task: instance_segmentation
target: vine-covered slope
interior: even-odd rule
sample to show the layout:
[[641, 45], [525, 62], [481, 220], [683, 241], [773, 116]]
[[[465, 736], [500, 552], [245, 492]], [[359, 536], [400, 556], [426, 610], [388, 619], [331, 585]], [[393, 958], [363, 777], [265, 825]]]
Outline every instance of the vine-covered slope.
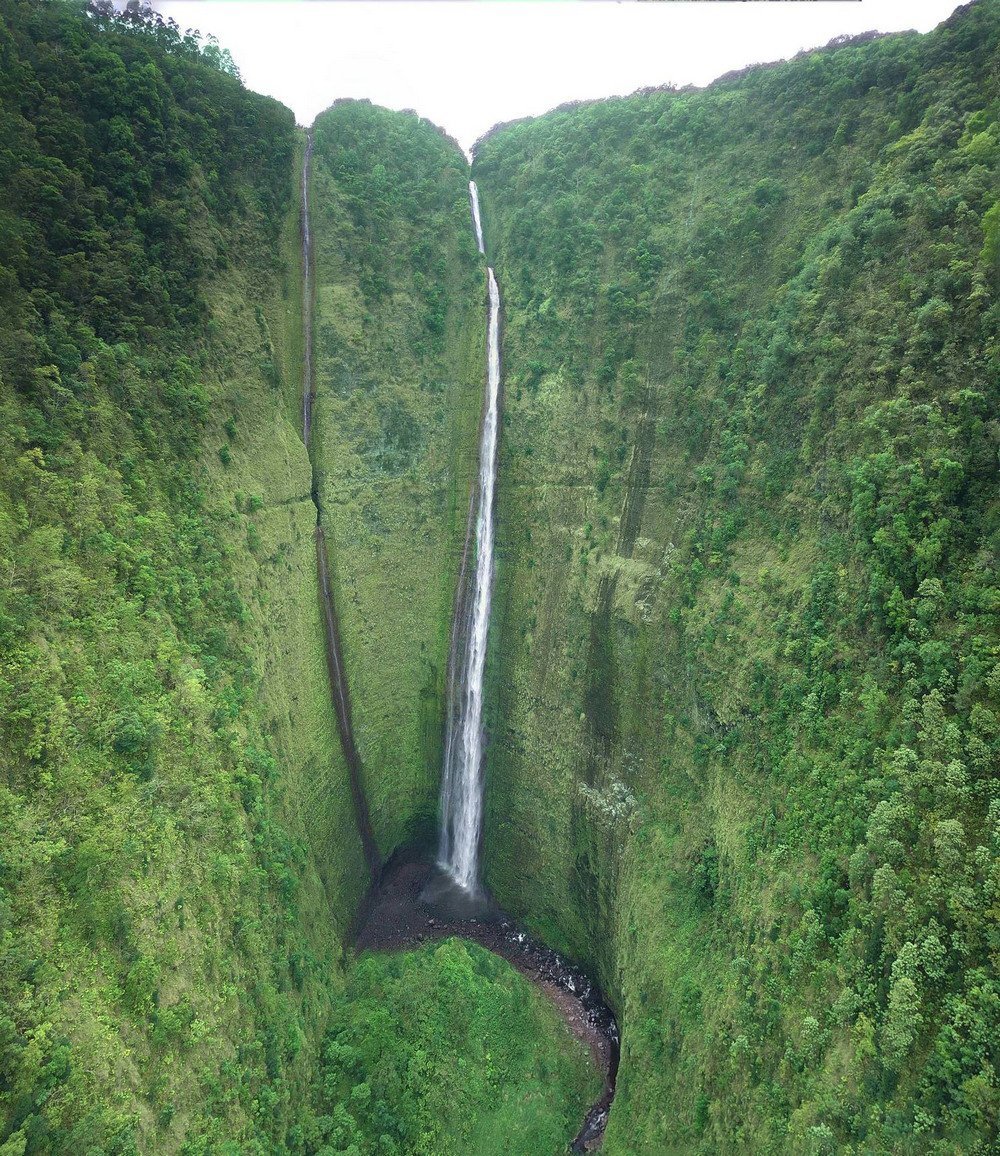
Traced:
[[997, 69], [1000, 5], [981, 0], [929, 35], [862, 39], [720, 81], [705, 91], [660, 91], [566, 109], [497, 130], [478, 146], [474, 170], [505, 305], [505, 421], [502, 434], [486, 852], [489, 882], [507, 906], [596, 968], [622, 1012], [623, 1059], [607, 1152], [989, 1152], [997, 1137], [999, 710], [997, 461], [1000, 108]]
[[407, 841], [431, 839], [436, 825], [449, 629], [475, 467], [485, 368], [485, 285], [472, 230], [467, 186], [468, 168], [459, 148], [429, 122], [357, 101], [343, 101], [320, 116], [314, 128], [313, 220], [316, 245], [316, 400], [313, 442], [358, 744], [373, 821], [384, 857]]

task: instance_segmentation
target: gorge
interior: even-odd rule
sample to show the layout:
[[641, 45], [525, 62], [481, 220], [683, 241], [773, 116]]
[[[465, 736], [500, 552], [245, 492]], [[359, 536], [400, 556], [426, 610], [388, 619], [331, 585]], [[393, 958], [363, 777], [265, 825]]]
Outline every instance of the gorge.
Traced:
[[[523, 933], [482, 891], [477, 868], [481, 825], [483, 785], [482, 691], [489, 620], [493, 549], [493, 498], [500, 417], [499, 292], [492, 268], [487, 269], [488, 296], [486, 353], [487, 377], [477, 483], [471, 494], [469, 518], [458, 579], [449, 657], [438, 874], [406, 857], [383, 870], [372, 832], [351, 721], [350, 701], [330, 581], [321, 505], [316, 495], [318, 580], [324, 617], [331, 694], [350, 780], [357, 827], [371, 876], [371, 889], [362, 904], [357, 943], [362, 949], [388, 951], [412, 949], [424, 940], [457, 935], [476, 943], [504, 959], [547, 992], [575, 1035], [588, 1048], [602, 1073], [602, 1090], [578, 1131], [572, 1150], [587, 1151], [601, 1141], [613, 1098], [619, 1047], [618, 1024], [599, 991], [578, 969]], [[301, 204], [302, 219], [303, 319], [303, 437], [308, 449], [314, 400], [311, 241], [309, 182], [313, 139], [309, 132], [304, 155]], [[478, 252], [485, 253], [475, 183], [470, 181], [470, 201]], [[467, 589], [466, 580], [470, 553], [474, 564]]]
[[[479, 889], [479, 845], [481, 834], [483, 782], [483, 690], [493, 575], [494, 532], [493, 511], [500, 412], [499, 291], [493, 269], [487, 268], [488, 296], [487, 353], [487, 392], [480, 452], [473, 580], [470, 591], [463, 591], [468, 544], [463, 551], [450, 658], [441, 805], [441, 830], [438, 861], [460, 887], [475, 897]], [[485, 253], [476, 184], [470, 181], [470, 197], [477, 244], [481, 254]]]
[[[625, 1153], [990, 1154], [998, 1140], [1000, 636], [997, 382], [1000, 378], [1000, 4], [977, 0], [929, 34], [866, 35], [726, 77], [703, 90], [668, 88], [562, 108], [488, 132], [471, 155], [419, 116], [340, 100], [302, 131], [286, 108], [243, 87], [224, 53], [152, 16], [50, 0], [0, 0], [0, 1078], [0, 1155], [458, 1156], [588, 1149]], [[473, 904], [434, 906], [441, 878]]]

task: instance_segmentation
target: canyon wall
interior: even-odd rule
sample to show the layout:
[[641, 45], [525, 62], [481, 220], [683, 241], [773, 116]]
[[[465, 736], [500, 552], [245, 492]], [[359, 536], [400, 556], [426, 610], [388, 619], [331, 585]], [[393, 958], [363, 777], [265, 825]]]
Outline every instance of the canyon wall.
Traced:
[[979, 3], [928, 36], [867, 37], [721, 80], [704, 91], [661, 91], [567, 108], [495, 130], [477, 146], [473, 173], [481, 192], [487, 251], [504, 293], [505, 418], [501, 441], [487, 802], [486, 880], [508, 910], [595, 969], [621, 1014], [623, 1057], [607, 1152], [985, 1151], [997, 1128], [990, 1021], [999, 994], [995, 977], [997, 683], [997, 164], [997, 4]]
[[[998, 646], [997, 396], [1000, 265], [999, 3], [979, 0], [930, 36], [865, 37], [688, 91], [665, 90], [563, 109], [491, 132], [475, 153], [487, 245], [504, 301], [496, 592], [487, 678], [486, 881], [509, 911], [597, 975], [621, 1017], [622, 1063], [607, 1152], [986, 1153], [997, 1140]], [[553, 1019], [493, 958], [455, 944], [351, 967], [345, 945], [367, 879], [327, 682], [315, 565], [315, 496], [321, 507], [367, 796], [382, 855], [435, 842], [451, 611], [474, 479], [485, 375], [485, 284], [469, 217], [466, 165], [456, 144], [418, 117], [340, 101], [314, 126], [315, 492], [301, 432], [302, 342], [299, 180], [304, 142], [288, 109], [243, 90], [225, 53], [152, 18], [0, 0], [0, 848], [0, 1148], [15, 1152], [317, 1153], [332, 1145], [437, 1152], [561, 1134], [588, 1077]], [[533, 1024], [556, 1050], [524, 1059]]]
[[0, 1053], [0, 1146], [7, 1152], [171, 1152], [229, 1144], [251, 1153], [283, 1143], [313, 1080], [323, 1031], [341, 988], [342, 947], [366, 880], [329, 698], [316, 581], [309, 466], [299, 430], [301, 334], [297, 169], [303, 147], [288, 109], [244, 90], [221, 56], [161, 25], [81, 14], [73, 5], [3, 3], [0, 25], [3, 185], [0, 255], [0, 829]]
[[444, 720], [445, 681], [453, 603], [475, 474], [485, 378], [485, 283], [476, 250], [468, 199], [467, 166], [458, 146], [427, 121], [355, 101], [343, 101], [316, 121], [313, 190], [316, 249], [316, 398], [313, 446], [357, 741], [373, 823], [384, 858], [404, 844], [435, 842]]

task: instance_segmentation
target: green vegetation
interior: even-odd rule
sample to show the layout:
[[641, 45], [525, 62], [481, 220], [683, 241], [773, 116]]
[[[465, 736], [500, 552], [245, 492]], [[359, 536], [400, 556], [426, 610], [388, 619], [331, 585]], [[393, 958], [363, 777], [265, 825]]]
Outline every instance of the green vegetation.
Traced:
[[927, 37], [866, 38], [724, 80], [703, 92], [660, 91], [567, 109], [498, 130], [479, 146], [474, 170], [505, 305], [505, 369], [487, 839], [488, 880], [508, 907], [592, 966], [621, 1005], [624, 1056], [607, 1152], [984, 1153], [995, 1150], [1000, 1109], [997, 1086], [1000, 691], [997, 469], [999, 96], [1000, 4], [982, 0]]
[[432, 839], [436, 828], [448, 648], [452, 606], [475, 470], [485, 368], [485, 282], [473, 235], [468, 196], [468, 169], [458, 147], [427, 121], [347, 100], [322, 113], [315, 124], [312, 212], [316, 250], [316, 402], [313, 446], [358, 742], [375, 831], [384, 857], [405, 842]]
[[134, 21], [92, 18], [65, 4], [4, 2], [0, 8], [0, 205], [0, 1083], [0, 1150], [7, 1154], [160, 1152], [275, 1151], [308, 1088], [340, 974], [341, 946], [363, 879], [334, 722], [330, 716], [317, 600], [307, 455], [285, 414], [298, 392], [296, 139], [290, 112], [245, 90], [186, 38]]
[[[502, 961], [459, 944], [351, 965], [343, 945], [366, 879], [328, 688], [316, 584], [310, 468], [299, 430], [302, 354], [298, 184], [303, 144], [286, 109], [242, 89], [225, 53], [150, 17], [47, 2], [0, 0], [0, 1045], [0, 1152], [5, 1156], [246, 1156], [295, 1153], [558, 1151], [579, 1120], [596, 1077], [551, 1007]], [[442, 666], [465, 490], [474, 457], [481, 333], [475, 262], [457, 206], [461, 158], [435, 133], [425, 162], [447, 159], [446, 205], [453, 205], [455, 269], [472, 287], [467, 304], [425, 282], [443, 312], [430, 311], [423, 361], [404, 350], [401, 364], [445, 383], [415, 416], [431, 433], [406, 449], [418, 466], [404, 468], [387, 449], [379, 467], [447, 495], [446, 515], [421, 491], [428, 544], [415, 553], [431, 588], [420, 609], [428, 662]], [[452, 377], [464, 309], [476, 321], [468, 378]], [[428, 674], [422, 702], [427, 733], [441, 723], [441, 687]], [[431, 814], [436, 759], [411, 794]], [[351, 318], [326, 310], [322, 321], [339, 333]], [[416, 278], [387, 266], [389, 284]], [[411, 403], [400, 369], [399, 405]], [[415, 326], [426, 300], [407, 306]]]
[[[1000, 638], [997, 385], [1000, 378], [1000, 0], [979, 0], [932, 35], [861, 39], [723, 80], [704, 92], [666, 90], [562, 110], [491, 133], [476, 157], [488, 239], [505, 298], [505, 393], [491, 693], [487, 877], [505, 904], [593, 969], [622, 1013], [623, 1062], [605, 1150], [614, 1153], [984, 1154], [998, 1142]], [[225, 52], [150, 16], [43, 0], [0, 2], [0, 1156], [559, 1152], [597, 1081], [550, 1004], [498, 959], [454, 940], [405, 955], [349, 960], [343, 946], [365, 878], [327, 684], [315, 575], [310, 467], [299, 433], [302, 350], [297, 183], [304, 143], [287, 109], [243, 89]], [[366, 785], [383, 854], [432, 834], [436, 813], [448, 632], [474, 468], [482, 396], [485, 292], [471, 228], [461, 152], [418, 118], [344, 101], [315, 126], [316, 463]]]
[[384, 1156], [542, 1156], [562, 1153], [600, 1090], [601, 1082], [584, 1046], [572, 1037], [553, 1005], [505, 962], [473, 944], [452, 940], [398, 956], [364, 956], [352, 972], [344, 1003], [331, 1024], [323, 1050], [317, 1118], [303, 1127], [304, 1153], [348, 1152]]

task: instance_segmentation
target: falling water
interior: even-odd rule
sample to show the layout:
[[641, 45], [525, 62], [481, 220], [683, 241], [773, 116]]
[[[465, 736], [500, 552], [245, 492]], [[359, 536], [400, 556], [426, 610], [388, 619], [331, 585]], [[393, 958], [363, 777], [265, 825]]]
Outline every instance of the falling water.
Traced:
[[310, 448], [312, 408], [315, 397], [314, 390], [311, 337], [313, 308], [312, 269], [312, 242], [309, 203], [309, 184], [313, 144], [313, 132], [308, 129], [302, 174], [301, 195], [302, 221], [303, 303], [303, 325], [307, 338], [304, 344], [303, 373], [303, 438], [308, 452]]
[[[476, 525], [476, 563], [470, 601], [460, 598], [450, 683], [442, 790], [442, 821], [438, 861], [460, 887], [472, 894], [479, 893], [478, 858], [483, 802], [482, 771], [484, 740], [482, 720], [483, 686], [491, 597], [494, 550], [493, 512], [499, 420], [499, 290], [491, 267], [487, 270], [489, 291], [487, 405], [482, 434], [478, 485], [479, 503]], [[470, 197], [479, 250], [484, 252], [476, 183], [470, 181]]]
[[[429, 907], [439, 918], [430, 919], [427, 933], [421, 915], [419, 939], [457, 934], [481, 944], [512, 963], [537, 983], [561, 990], [559, 1005], [576, 1032], [579, 1022], [585, 1023], [604, 1075], [601, 1097], [591, 1106], [570, 1151], [590, 1152], [600, 1146], [615, 1092], [619, 1055], [618, 1023], [596, 986], [555, 952], [534, 941], [512, 924], [480, 885], [478, 867], [483, 801], [483, 683], [490, 612], [494, 546], [493, 513], [499, 421], [499, 291], [492, 267], [488, 269], [487, 395], [481, 442], [478, 487], [473, 491], [459, 576], [448, 673], [447, 717], [442, 784], [442, 819], [437, 871], [425, 875], [420, 897], [424, 914]], [[412, 924], [397, 921], [412, 887], [411, 864], [403, 864], [383, 882], [382, 909], [375, 906], [358, 940], [361, 945], [378, 950], [411, 943]], [[469, 181], [470, 203], [479, 251], [484, 252], [477, 186]], [[472, 519], [476, 512], [474, 579], [467, 581]]]
[[483, 235], [481, 221], [477, 186], [475, 181], [469, 181], [469, 187], [470, 199], [475, 232], [478, 248], [480, 254], [485, 254]]

